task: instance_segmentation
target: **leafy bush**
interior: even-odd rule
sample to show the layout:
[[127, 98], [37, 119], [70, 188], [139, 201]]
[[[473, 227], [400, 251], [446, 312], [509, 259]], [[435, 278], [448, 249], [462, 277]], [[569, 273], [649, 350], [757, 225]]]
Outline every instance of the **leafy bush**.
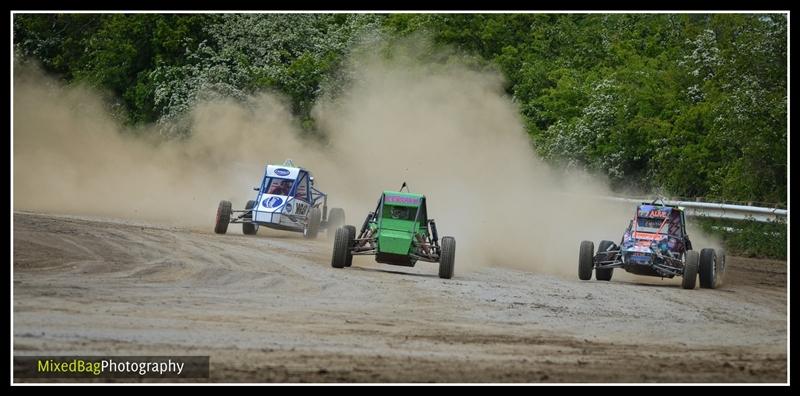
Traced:
[[764, 223], [753, 220], [697, 219], [695, 220], [705, 232], [719, 236], [722, 240], [726, 250], [730, 254], [751, 257], [783, 259], [787, 259], [788, 226], [784, 222], [772, 222]]
[[[37, 59], [45, 69], [68, 81], [86, 81], [111, 93], [131, 124], [158, 122], [171, 127], [203, 96], [220, 96], [242, 99], [264, 89], [283, 95], [308, 133], [316, 128], [310, 109], [323, 94], [336, 95], [351, 79], [341, 66], [359, 41], [372, 37], [398, 38], [414, 35], [428, 37], [439, 47], [426, 48], [428, 60], [454, 49], [483, 64], [494, 64], [507, 78], [506, 91], [515, 104], [539, 154], [552, 162], [604, 173], [618, 190], [658, 190], [676, 196], [783, 203], [787, 202], [787, 14], [410, 14], [14, 14], [13, 26], [15, 53]], [[179, 136], [192, 131], [173, 128], [169, 134]]]

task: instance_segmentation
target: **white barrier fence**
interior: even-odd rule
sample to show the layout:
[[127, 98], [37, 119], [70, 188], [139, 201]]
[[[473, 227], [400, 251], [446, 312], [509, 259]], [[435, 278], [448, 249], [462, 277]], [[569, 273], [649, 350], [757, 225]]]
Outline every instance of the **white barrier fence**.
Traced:
[[[784, 209], [725, 204], [706, 202], [664, 200], [664, 204], [679, 206], [685, 208], [686, 216], [701, 216], [711, 218], [716, 218], [740, 220], [744, 220], [749, 219], [761, 222], [787, 222], [788, 210]], [[606, 197], [604, 199], [635, 204], [652, 201], [652, 199], [618, 198], [617, 197]]]

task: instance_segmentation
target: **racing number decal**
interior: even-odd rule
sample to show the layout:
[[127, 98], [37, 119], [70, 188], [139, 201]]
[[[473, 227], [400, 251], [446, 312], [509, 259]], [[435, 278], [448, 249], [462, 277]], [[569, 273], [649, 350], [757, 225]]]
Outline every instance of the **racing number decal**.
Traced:
[[308, 209], [308, 205], [302, 202], [298, 201], [295, 206], [295, 214], [300, 215], [305, 215]]

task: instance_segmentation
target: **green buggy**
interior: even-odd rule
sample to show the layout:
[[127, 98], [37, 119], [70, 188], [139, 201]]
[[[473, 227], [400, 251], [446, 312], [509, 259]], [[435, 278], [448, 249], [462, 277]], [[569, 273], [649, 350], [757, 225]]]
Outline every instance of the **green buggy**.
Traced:
[[439, 263], [439, 278], [451, 279], [454, 272], [454, 259], [456, 244], [454, 237], [445, 236], [439, 241], [434, 220], [427, 217], [426, 200], [424, 195], [407, 192], [384, 191], [379, 198], [376, 209], [368, 214], [357, 235], [355, 226], [345, 225], [338, 228], [335, 235], [331, 265], [335, 268], [351, 267], [353, 255], [374, 255], [377, 262], [387, 264], [412, 267], [419, 261]]

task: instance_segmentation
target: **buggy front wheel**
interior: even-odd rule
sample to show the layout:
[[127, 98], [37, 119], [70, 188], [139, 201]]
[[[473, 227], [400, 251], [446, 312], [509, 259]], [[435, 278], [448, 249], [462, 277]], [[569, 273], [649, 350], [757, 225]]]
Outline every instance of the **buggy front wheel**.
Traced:
[[[595, 279], [603, 281], [610, 281], [612, 277], [614, 269], [612, 268], [595, 268]], [[604, 240], [599, 243], [597, 254], [603, 260], [608, 261], [607, 255], [602, 255], [602, 253], [605, 253], [610, 247], [614, 245], [613, 241]]]
[[718, 287], [718, 258], [714, 249], [710, 248], [701, 249], [699, 264], [699, 271], [700, 287], [713, 289]]
[[[349, 237], [348, 235], [348, 240], [349, 246], [353, 246], [356, 234], [355, 226], [349, 225], [347, 225], [343, 227], [348, 230]], [[347, 258], [345, 263], [345, 267], [349, 267], [352, 265], [353, 255], [348, 253]]]
[[439, 267], [439, 277], [445, 279], [452, 279], [454, 272], [454, 258], [456, 246], [456, 242], [454, 238], [449, 236], [446, 236], [441, 238], [441, 253]]
[[698, 252], [690, 250], [686, 252], [682, 284], [683, 289], [694, 289], [696, 284], [700, 256]]
[[351, 250], [353, 246], [355, 228], [352, 226], [344, 226], [337, 229], [335, 234], [331, 265], [335, 268], [343, 268], [349, 266], [352, 262], [352, 252]]
[[593, 261], [594, 251], [594, 247], [593, 242], [589, 241], [582, 241], [580, 247], [579, 256], [579, 260], [578, 275], [580, 280], [591, 280], [592, 270], [594, 265]]
[[[242, 227], [243, 233], [246, 235], [255, 235], [258, 229], [258, 225], [253, 223], [243, 222]], [[256, 207], [257, 202], [254, 200], [250, 200], [246, 203], [245, 208], [246, 210], [250, 210], [250, 212], [246, 214], [252, 219], [252, 209]]]
[[214, 231], [218, 234], [225, 234], [227, 230], [231, 215], [232, 211], [232, 205], [230, 201], [221, 200], [219, 204], [216, 215], [215, 226]]

